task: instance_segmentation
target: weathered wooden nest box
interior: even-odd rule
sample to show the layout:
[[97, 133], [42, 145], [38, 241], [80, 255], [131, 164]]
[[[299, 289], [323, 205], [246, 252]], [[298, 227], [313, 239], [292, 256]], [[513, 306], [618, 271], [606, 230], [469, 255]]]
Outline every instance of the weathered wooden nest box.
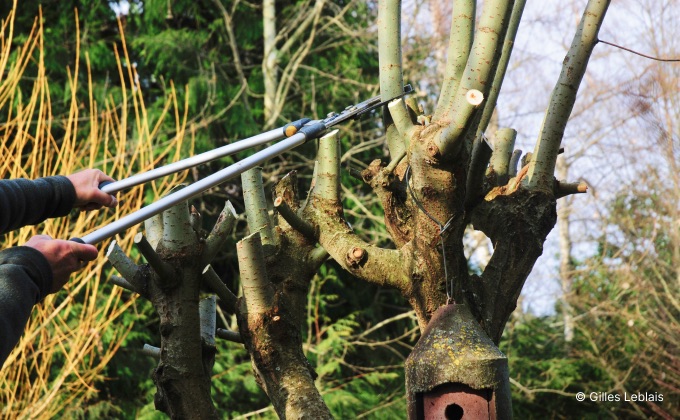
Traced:
[[466, 305], [449, 304], [441, 307], [435, 312], [414, 349], [406, 360], [405, 369], [409, 416], [410, 420], [457, 419], [502, 419], [511, 418], [511, 404], [509, 387], [507, 358], [484, 332]]

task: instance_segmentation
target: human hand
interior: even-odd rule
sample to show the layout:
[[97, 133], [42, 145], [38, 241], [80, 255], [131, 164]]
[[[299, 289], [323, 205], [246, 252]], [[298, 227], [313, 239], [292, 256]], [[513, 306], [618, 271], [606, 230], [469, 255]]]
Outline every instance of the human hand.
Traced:
[[112, 195], [107, 194], [99, 189], [99, 184], [104, 181], [115, 181], [100, 170], [92, 169], [87, 169], [67, 176], [73, 185], [76, 191], [76, 200], [74, 207], [84, 210], [93, 210], [101, 208], [102, 206], [115, 207], [118, 203], [117, 199]]
[[52, 269], [53, 277], [52, 287], [49, 293], [55, 293], [61, 289], [68, 280], [71, 273], [77, 271], [85, 266], [84, 262], [90, 261], [96, 259], [98, 255], [98, 251], [95, 246], [87, 244], [82, 244], [72, 241], [60, 240], [56, 240], [47, 235], [35, 235], [28, 240], [24, 245], [35, 249], [42, 253], [48, 261]]

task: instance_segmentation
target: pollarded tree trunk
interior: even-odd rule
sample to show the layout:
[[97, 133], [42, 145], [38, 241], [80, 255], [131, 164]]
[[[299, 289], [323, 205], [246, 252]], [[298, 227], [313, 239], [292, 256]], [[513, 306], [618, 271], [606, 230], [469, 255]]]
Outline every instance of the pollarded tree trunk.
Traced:
[[[382, 249], [360, 240], [344, 220], [340, 197], [336, 194], [312, 197], [302, 213], [305, 222], [311, 225], [318, 241], [340, 265], [357, 277], [376, 284], [398, 289], [414, 308], [422, 330], [426, 327], [433, 312], [447, 303], [466, 304], [485, 335], [498, 345], [508, 318], [515, 308], [522, 286], [542, 251], [544, 241], [556, 222], [555, 198], [582, 191], [584, 186], [556, 182], [553, 174], [562, 136], [590, 55], [597, 41], [597, 34], [610, 1], [590, 0], [564, 63], [563, 71], [553, 92], [540, 137], [534, 152], [519, 169], [515, 167], [518, 157], [513, 151], [516, 133], [510, 129], [501, 129], [494, 133], [492, 149], [483, 134], [493, 113], [525, 1], [486, 0], [475, 30], [475, 1], [455, 1], [447, 70], [438, 105], [432, 116], [418, 116], [415, 107], [400, 99], [390, 103], [385, 125], [392, 160], [387, 166], [376, 160], [362, 173], [364, 181], [370, 185], [383, 203], [386, 226], [394, 241], [395, 249]], [[379, 33], [381, 92], [383, 99], [395, 98], [402, 90], [400, 35], [400, 2], [384, 0], [379, 3]], [[463, 250], [463, 237], [466, 226], [470, 223], [489, 237], [494, 245], [494, 253], [481, 276], [470, 276]], [[319, 165], [332, 165], [333, 157], [320, 148]], [[508, 389], [507, 372], [498, 388]]]
[[[262, 185], [261, 168], [253, 168], [242, 175], [246, 213], [251, 234], [238, 243], [237, 247], [243, 295], [236, 313], [241, 336], [250, 355], [257, 382], [269, 397], [279, 417], [283, 419], [326, 419], [332, 417], [314, 383], [316, 374], [303, 352], [301, 329], [305, 321], [307, 306], [307, 297], [312, 279], [328, 255], [324, 249], [316, 246], [311, 227], [305, 224], [298, 224], [296, 231], [282, 216], [275, 227], [267, 211], [267, 203]], [[301, 222], [297, 215], [300, 209], [297, 193], [297, 176], [291, 173], [279, 182], [274, 190], [279, 213], [286, 214], [291, 223]]]
[[155, 407], [174, 418], [218, 419], [218, 415], [211, 397], [211, 377], [215, 354], [215, 313], [214, 296], [200, 300], [201, 289], [213, 290], [227, 305], [235, 303], [235, 298], [221, 281], [211, 282], [210, 271], [205, 268], [223, 244], [233, 225], [235, 218], [233, 207], [228, 203], [208, 238], [199, 237], [200, 216], [184, 202], [145, 222], [146, 234], [138, 233], [135, 238], [135, 245], [149, 263], [138, 266], [123, 254], [122, 250], [113, 241], [107, 256], [114, 266], [125, 278], [117, 283], [151, 301], [160, 318], [160, 348], [149, 347], [149, 352], [160, 359], [153, 373], [153, 379], [156, 385]]

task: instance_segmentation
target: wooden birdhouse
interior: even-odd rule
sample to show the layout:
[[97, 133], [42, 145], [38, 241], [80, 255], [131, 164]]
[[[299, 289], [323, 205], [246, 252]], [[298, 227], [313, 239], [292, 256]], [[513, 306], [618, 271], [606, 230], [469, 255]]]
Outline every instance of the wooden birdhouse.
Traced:
[[433, 315], [417, 344], [405, 362], [406, 388], [408, 400], [409, 419], [414, 420], [455, 419], [501, 419], [512, 418], [509, 386], [507, 358], [498, 348], [482, 329], [466, 305], [451, 304], [440, 307]]

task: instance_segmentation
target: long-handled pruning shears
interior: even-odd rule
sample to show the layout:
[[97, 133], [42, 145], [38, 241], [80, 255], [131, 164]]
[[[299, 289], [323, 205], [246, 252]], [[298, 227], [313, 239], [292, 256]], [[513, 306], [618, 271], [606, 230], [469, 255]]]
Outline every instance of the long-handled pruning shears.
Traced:
[[118, 181], [100, 184], [100, 189], [107, 193], [113, 193], [186, 169], [271, 141], [282, 140], [186, 187], [162, 198], [145, 207], [82, 237], [71, 239], [81, 243], [96, 244], [117, 234], [139, 223], [234, 177], [312, 139], [320, 137], [330, 128], [340, 123], [360, 116], [395, 99], [411, 93], [413, 89], [410, 85], [405, 85], [402, 94], [381, 102], [381, 97], [377, 96], [355, 105], [349, 106], [340, 113], [332, 113], [322, 120], [303, 119], [292, 122], [284, 126], [195, 156]]

